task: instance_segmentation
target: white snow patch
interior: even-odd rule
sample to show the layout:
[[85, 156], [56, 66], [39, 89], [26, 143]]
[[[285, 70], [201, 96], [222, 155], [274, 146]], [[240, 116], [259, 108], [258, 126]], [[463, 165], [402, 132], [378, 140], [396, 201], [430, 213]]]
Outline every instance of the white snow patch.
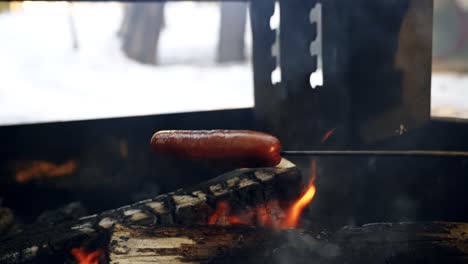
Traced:
[[431, 116], [439, 117], [468, 118], [468, 74], [444, 73], [433, 73], [432, 79], [431, 102]]
[[[165, 6], [166, 26], [161, 35], [159, 51], [160, 66], [155, 67], [137, 63], [127, 58], [120, 50], [120, 41], [116, 34], [122, 19], [122, 3], [75, 3], [72, 8], [78, 36], [79, 50], [73, 50], [68, 18], [69, 5], [63, 2], [55, 3], [40, 3], [26, 3], [24, 11], [0, 15], [0, 124], [30, 123], [169, 113], [252, 107], [254, 103], [253, 94], [253, 77], [251, 65], [247, 63], [232, 65], [215, 65], [214, 61], [218, 36], [219, 18], [219, 5], [212, 3], [170, 3]], [[247, 37], [247, 45], [252, 41]]]

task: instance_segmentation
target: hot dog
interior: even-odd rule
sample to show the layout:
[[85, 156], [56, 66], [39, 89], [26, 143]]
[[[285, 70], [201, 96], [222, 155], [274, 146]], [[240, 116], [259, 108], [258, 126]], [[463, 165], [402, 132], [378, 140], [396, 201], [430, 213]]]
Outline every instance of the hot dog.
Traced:
[[225, 162], [229, 162], [246, 167], [266, 167], [275, 166], [282, 160], [280, 155], [281, 147], [280, 141], [274, 136], [261, 132], [245, 130], [167, 130], [156, 132], [151, 139], [151, 147], [157, 153], [186, 159], [199, 160], [207, 160]]

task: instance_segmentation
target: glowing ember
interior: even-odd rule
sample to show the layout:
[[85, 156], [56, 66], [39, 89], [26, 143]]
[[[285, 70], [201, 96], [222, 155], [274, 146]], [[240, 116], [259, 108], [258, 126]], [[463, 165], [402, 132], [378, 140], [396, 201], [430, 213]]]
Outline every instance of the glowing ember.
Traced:
[[58, 177], [70, 174], [74, 172], [77, 168], [77, 162], [74, 160], [70, 160], [62, 164], [55, 164], [47, 161], [43, 161], [39, 160], [25, 163], [20, 166], [21, 168], [17, 169], [15, 177], [17, 182], [23, 183], [31, 180], [45, 178]]
[[325, 133], [321, 141], [323, 143], [327, 140], [328, 140], [329, 137], [334, 133], [335, 129], [336, 128], [334, 128], [330, 130]]
[[279, 205], [278, 201], [274, 200], [250, 209], [236, 215], [231, 215], [231, 209], [229, 205], [226, 201], [219, 201], [214, 212], [208, 219], [208, 224], [213, 225], [253, 225], [274, 228], [281, 228], [285, 229], [297, 227], [301, 215], [304, 209], [312, 200], [315, 195], [316, 189], [314, 182], [316, 175], [316, 161], [312, 160], [312, 176], [306, 189], [302, 196], [287, 209], [285, 214], [283, 210]]
[[99, 249], [95, 251], [89, 252], [84, 248], [82, 247], [78, 247], [80, 248], [74, 248], [71, 250], [71, 254], [75, 257], [79, 264], [99, 264], [99, 260], [102, 255], [103, 255], [103, 250]]
[[215, 224], [220, 225], [224, 225], [231, 224], [229, 220], [230, 208], [229, 204], [228, 203], [224, 201], [220, 201], [217, 205], [215, 212], [212, 214], [208, 220], [208, 224], [212, 225]]
[[208, 224], [213, 225], [252, 225], [277, 228], [280, 227], [281, 221], [284, 217], [284, 213], [276, 200], [274, 200], [267, 203], [257, 206], [258, 207], [248, 209], [241, 213], [237, 215], [231, 215], [231, 210], [229, 204], [225, 201], [221, 201], [218, 203], [214, 213], [210, 216], [208, 220]]

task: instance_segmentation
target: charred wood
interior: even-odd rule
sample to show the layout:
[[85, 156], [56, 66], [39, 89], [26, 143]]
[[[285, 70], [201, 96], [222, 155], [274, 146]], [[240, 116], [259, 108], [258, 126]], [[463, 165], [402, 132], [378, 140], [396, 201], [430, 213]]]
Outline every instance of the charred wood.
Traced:
[[15, 223], [13, 212], [8, 208], [4, 207], [0, 207], [0, 235], [1, 235], [8, 232], [14, 225], [14, 221]]
[[221, 227], [205, 226], [189, 228], [175, 227], [151, 228], [129, 227], [119, 227], [114, 230], [109, 246], [109, 262], [122, 264], [151, 263], [360, 263], [466, 263], [468, 259], [468, 223], [435, 222], [429, 223], [407, 222], [405, 223], [384, 223], [370, 224], [359, 227], [345, 227], [332, 234], [298, 230], [270, 230], [245, 227]]
[[51, 227], [47, 225], [36, 225], [27, 227], [19, 232], [8, 236], [0, 240], [0, 263], [18, 263], [41, 259], [47, 259], [58, 254], [69, 254], [70, 249], [90, 242], [101, 245], [106, 243], [109, 233], [115, 225], [164, 226], [206, 224], [210, 216], [214, 211], [218, 202], [225, 201], [241, 209], [253, 207], [271, 200], [292, 201], [298, 197], [302, 189], [301, 176], [299, 170], [292, 164], [284, 160], [280, 165], [274, 168], [240, 169], [229, 172], [211, 180], [189, 188], [180, 190], [113, 210], [67, 222]]
[[84, 207], [80, 202], [72, 202], [72, 203], [54, 210], [47, 210], [42, 213], [37, 219], [36, 223], [43, 225], [53, 225], [61, 223], [67, 221], [75, 220], [88, 215], [87, 211]]

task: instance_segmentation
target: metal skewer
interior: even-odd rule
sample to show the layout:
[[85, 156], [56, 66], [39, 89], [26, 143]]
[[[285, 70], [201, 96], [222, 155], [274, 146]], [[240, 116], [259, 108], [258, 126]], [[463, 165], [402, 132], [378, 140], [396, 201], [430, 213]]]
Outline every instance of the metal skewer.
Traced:
[[414, 150], [307, 150], [305, 151], [281, 151], [281, 155], [290, 156], [414, 156], [421, 156], [444, 157], [468, 157], [468, 151], [454, 151]]

